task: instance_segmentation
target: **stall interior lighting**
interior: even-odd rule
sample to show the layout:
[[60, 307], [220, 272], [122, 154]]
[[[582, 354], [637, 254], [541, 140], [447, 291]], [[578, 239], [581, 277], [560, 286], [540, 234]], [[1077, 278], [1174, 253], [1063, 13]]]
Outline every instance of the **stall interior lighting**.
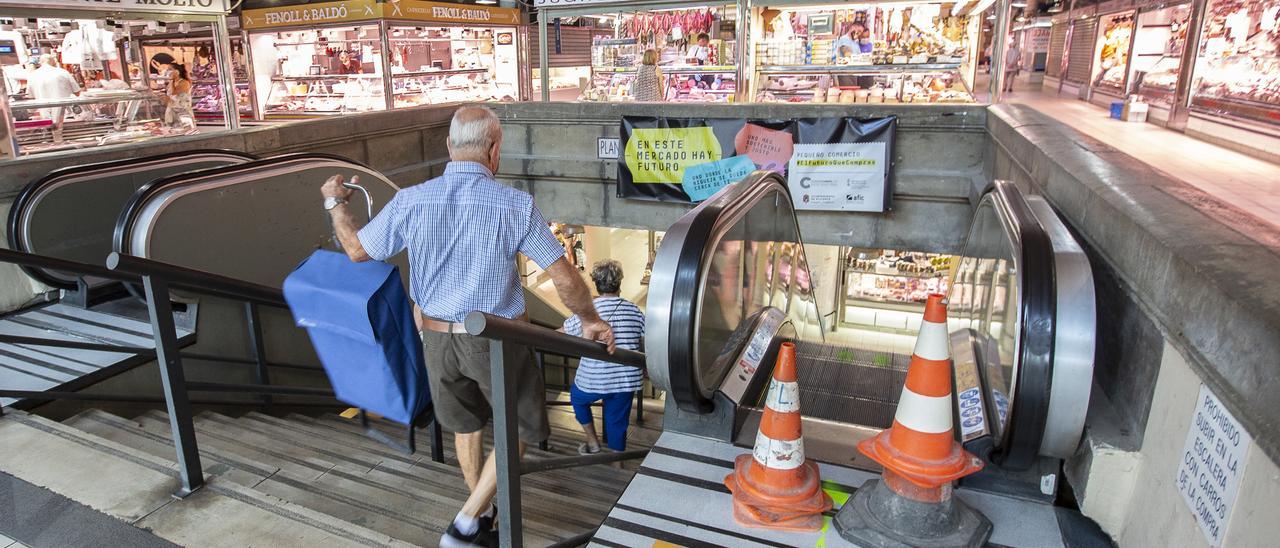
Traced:
[[1024, 8], [1028, 5], [1027, 4], [1026, 2], [1019, 1], [1017, 2], [1010, 3], [1013, 8]]

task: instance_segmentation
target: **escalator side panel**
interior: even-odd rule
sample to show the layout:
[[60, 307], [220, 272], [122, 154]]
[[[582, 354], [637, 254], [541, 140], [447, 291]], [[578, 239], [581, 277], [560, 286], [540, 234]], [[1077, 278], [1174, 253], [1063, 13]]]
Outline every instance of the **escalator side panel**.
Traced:
[[[53, 172], [27, 185], [15, 200], [8, 217], [8, 237], [10, 249], [89, 264], [101, 264], [112, 249], [111, 239], [114, 225], [121, 210], [137, 190], [152, 180], [180, 173], [238, 164], [254, 160], [254, 156], [232, 151], [199, 150], [64, 168]], [[67, 273], [27, 267], [22, 267], [29, 275], [47, 285], [67, 289], [75, 289], [75, 277]]]

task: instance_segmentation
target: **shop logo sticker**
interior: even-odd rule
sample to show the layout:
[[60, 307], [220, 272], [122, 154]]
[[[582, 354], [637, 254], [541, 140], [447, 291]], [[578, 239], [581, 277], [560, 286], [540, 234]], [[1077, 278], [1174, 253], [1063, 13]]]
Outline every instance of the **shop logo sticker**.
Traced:
[[691, 166], [720, 160], [722, 156], [721, 146], [711, 127], [694, 127], [690, 128], [634, 128], [624, 150], [624, 159], [635, 183], [650, 183], [679, 185], [683, 183], [686, 169]]

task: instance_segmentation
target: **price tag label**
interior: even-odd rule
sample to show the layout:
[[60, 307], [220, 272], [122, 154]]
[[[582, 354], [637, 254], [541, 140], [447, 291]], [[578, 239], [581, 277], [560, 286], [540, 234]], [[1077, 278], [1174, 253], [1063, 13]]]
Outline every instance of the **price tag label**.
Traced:
[[1216, 547], [1221, 544], [1237, 494], [1252, 441], [1251, 437], [1206, 386], [1202, 384], [1176, 475], [1175, 484], [1210, 544]]

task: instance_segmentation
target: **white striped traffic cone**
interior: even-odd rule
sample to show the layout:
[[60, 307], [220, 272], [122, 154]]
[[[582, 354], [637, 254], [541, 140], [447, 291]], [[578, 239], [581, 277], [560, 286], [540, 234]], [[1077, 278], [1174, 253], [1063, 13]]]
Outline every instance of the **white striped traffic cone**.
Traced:
[[725, 484], [733, 494], [735, 520], [739, 525], [797, 531], [816, 531], [822, 527], [822, 513], [831, 508], [832, 500], [820, 487], [819, 471], [815, 463], [805, 461], [795, 359], [795, 346], [791, 343], [782, 343], [765, 402], [765, 407], [752, 455], [740, 455], [735, 462], [735, 470], [725, 478]]
[[951, 482], [983, 469], [982, 461], [961, 447], [954, 437], [952, 419], [952, 377], [945, 301], [941, 294], [931, 294], [928, 298], [922, 323], [892, 427], [858, 444], [859, 451], [885, 467], [881, 480], [873, 480], [863, 485], [837, 515], [835, 523], [842, 536], [854, 544], [880, 546], [981, 546], [990, 535], [991, 525], [987, 519], [961, 501], [952, 499]]

